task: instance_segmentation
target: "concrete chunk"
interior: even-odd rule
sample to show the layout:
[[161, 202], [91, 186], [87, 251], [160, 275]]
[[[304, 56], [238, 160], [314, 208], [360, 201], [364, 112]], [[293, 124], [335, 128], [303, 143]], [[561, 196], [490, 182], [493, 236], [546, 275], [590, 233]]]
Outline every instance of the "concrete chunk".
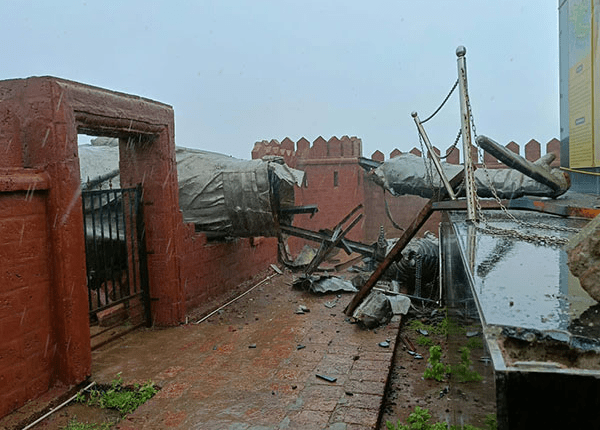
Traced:
[[600, 214], [591, 221], [577, 234], [571, 238], [565, 248], [568, 255], [568, 265], [570, 270], [574, 276], [578, 277], [582, 288], [596, 301], [600, 301]]

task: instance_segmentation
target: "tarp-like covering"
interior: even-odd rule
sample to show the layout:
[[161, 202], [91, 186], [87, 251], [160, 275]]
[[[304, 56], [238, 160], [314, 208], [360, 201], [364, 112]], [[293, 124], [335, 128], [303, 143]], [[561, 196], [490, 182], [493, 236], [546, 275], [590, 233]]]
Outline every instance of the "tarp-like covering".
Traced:
[[[294, 184], [301, 185], [304, 173], [290, 168], [284, 164], [282, 159], [274, 157], [262, 160], [242, 160], [221, 154], [186, 148], [176, 148], [179, 194], [179, 202], [185, 222], [194, 223], [197, 231], [204, 231], [221, 235], [241, 237], [264, 236], [276, 236], [279, 222], [291, 224], [291, 219], [278, 220], [280, 208], [292, 207], [294, 203]], [[79, 152], [81, 171], [82, 189], [119, 188], [118, 146], [96, 145], [79, 145]]]
[[[428, 198], [443, 189], [443, 184], [431, 160], [420, 157], [410, 153], [405, 153], [385, 162], [374, 170], [374, 181], [396, 195], [417, 195]], [[500, 198], [510, 199], [521, 197], [525, 195], [538, 196], [556, 197], [556, 193], [549, 187], [513, 169], [486, 169], [480, 168], [475, 171], [474, 177], [478, 195], [482, 197], [493, 197], [491, 190], [492, 186]], [[454, 177], [459, 171], [463, 170], [463, 166], [442, 162], [442, 167], [448, 179]], [[554, 160], [554, 154], [549, 153], [534, 163], [547, 168], [552, 172], [559, 169], [550, 169], [549, 164]]]
[[196, 150], [178, 148], [176, 153], [179, 185], [179, 201], [185, 221], [196, 224], [196, 230], [227, 233], [232, 236], [277, 236], [276, 214], [279, 208], [292, 207], [294, 203], [294, 184], [302, 185], [303, 172], [292, 169], [278, 161], [256, 160], [240, 160], [220, 154]]

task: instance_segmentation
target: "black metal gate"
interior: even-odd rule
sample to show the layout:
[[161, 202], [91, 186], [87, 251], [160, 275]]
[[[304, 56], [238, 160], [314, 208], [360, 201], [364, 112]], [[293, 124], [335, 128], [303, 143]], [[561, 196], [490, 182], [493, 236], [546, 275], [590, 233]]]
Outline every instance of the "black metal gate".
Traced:
[[150, 316], [147, 267], [144, 236], [145, 232], [142, 213], [141, 188], [131, 188], [85, 191], [82, 192], [85, 240], [88, 297], [92, 344], [92, 350], [143, 325], [151, 325]]

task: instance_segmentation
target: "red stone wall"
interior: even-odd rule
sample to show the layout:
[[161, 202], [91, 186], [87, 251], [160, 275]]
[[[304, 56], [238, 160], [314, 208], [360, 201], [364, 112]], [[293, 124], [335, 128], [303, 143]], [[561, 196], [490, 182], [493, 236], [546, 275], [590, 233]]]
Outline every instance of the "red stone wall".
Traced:
[[226, 242], [208, 242], [204, 234], [195, 233], [193, 224], [189, 224], [183, 228], [183, 246], [181, 254], [181, 281], [185, 288], [187, 309], [204, 308], [207, 303], [224, 302], [239, 284], [250, 279], [259, 272], [268, 268], [270, 263], [277, 263], [277, 238], [269, 238], [236, 239]]
[[0, 193], [0, 256], [0, 366], [0, 417], [42, 392], [46, 391], [52, 382], [52, 369], [57, 357], [57, 353], [51, 309], [51, 277], [47, 220], [47, 193], [43, 191], [32, 193], [25, 191], [4, 192]]
[[[41, 77], [22, 80], [0, 81], [0, 189], [0, 262], [0, 391], [0, 417], [59, 383], [70, 385], [83, 381], [91, 373], [91, 362], [84, 243], [77, 142], [77, 132], [120, 137], [121, 182], [124, 187], [142, 183], [152, 318], [155, 325], [174, 325], [184, 321], [189, 310], [210, 300], [225, 298], [241, 282], [266, 269], [276, 258], [276, 239], [241, 239], [234, 242], [212, 243], [183, 222], [179, 206], [174, 147], [174, 113], [170, 106], [150, 100], [51, 77]], [[313, 229], [331, 228], [359, 203], [365, 204], [365, 219], [347, 236], [354, 239], [375, 240], [380, 224], [389, 225], [382, 211], [382, 191], [369, 182], [357, 162], [362, 150], [360, 138], [343, 136], [326, 141], [320, 137], [311, 145], [307, 140], [258, 143], [252, 151], [253, 159], [268, 155], [282, 155], [289, 165], [306, 171], [308, 187], [297, 192], [297, 205], [318, 204], [321, 211], [311, 220], [306, 214], [297, 216], [294, 224]], [[405, 228], [424, 202], [415, 197], [394, 198], [388, 196], [393, 217]]]
[[184, 224], [179, 209], [175, 154], [173, 109], [168, 105], [141, 98], [51, 77], [0, 81], [0, 153], [0, 205], [0, 351], [0, 417], [47, 391], [56, 384], [72, 385], [83, 381], [91, 373], [91, 357], [83, 227], [81, 204], [77, 132], [101, 136], [119, 137], [121, 181], [123, 187], [142, 184], [152, 319], [155, 326], [174, 325], [184, 321], [189, 309], [206, 301], [223, 299], [241, 282], [268, 268], [268, 263], [276, 261], [276, 239], [239, 240], [231, 243], [207, 243], [205, 237], [194, 232], [192, 226]]
[[[394, 197], [388, 193], [384, 194], [382, 188], [372, 182], [367, 174], [358, 165], [358, 157], [362, 156], [362, 143], [359, 138], [345, 136], [340, 139], [333, 137], [327, 141], [320, 137], [311, 144], [304, 137], [295, 143], [287, 137], [280, 143], [276, 140], [257, 142], [252, 151], [252, 158], [259, 158], [269, 155], [282, 156], [287, 164], [304, 171], [307, 177], [307, 186], [296, 190], [296, 205], [318, 204], [319, 212], [311, 219], [306, 215], [297, 215], [294, 220], [294, 225], [314, 230], [333, 227], [352, 209], [360, 203], [364, 204], [364, 219], [347, 237], [369, 243], [376, 241], [382, 224], [388, 237], [399, 237], [403, 232], [395, 228], [385, 212], [385, 199], [388, 204], [392, 218], [399, 226], [406, 228], [428, 200], [417, 196], [408, 196]], [[543, 154], [539, 142], [531, 139], [525, 146], [525, 153], [521, 155], [533, 162], [546, 153], [554, 152], [558, 158], [551, 165], [559, 167], [560, 143], [557, 139], [552, 139], [547, 145]], [[437, 233], [441, 215], [434, 213], [417, 235], [421, 235], [428, 230]], [[501, 168], [507, 166], [485, 153], [485, 162], [488, 168]], [[453, 164], [458, 164], [460, 160], [460, 148], [454, 148], [446, 161]], [[290, 238], [291, 252], [297, 252], [304, 242], [295, 238]], [[385, 162], [385, 155], [380, 151], [376, 151], [370, 157], [377, 161]], [[517, 143], [511, 142], [506, 147], [519, 154], [520, 147]], [[395, 149], [390, 153], [391, 158], [400, 155], [401, 151]], [[417, 148], [413, 148], [410, 152], [421, 157], [421, 151]], [[337, 172], [338, 186], [333, 185], [335, 171]], [[472, 147], [473, 156], [477, 155], [476, 147]], [[434, 147], [434, 151], [439, 154], [440, 150]], [[479, 159], [478, 166], [482, 165]]]
[[11, 155], [0, 158], [0, 221], [3, 250], [0, 291], [0, 380], [2, 388], [0, 395], [0, 416], [49, 389], [56, 382], [72, 384], [83, 380], [90, 372], [91, 357], [88, 320], [83, 229], [76, 144], [76, 130], [67, 128], [65, 124], [73, 119], [64, 109], [67, 104], [55, 82], [45, 78], [0, 82], [0, 146], [2, 153]]
[[[252, 152], [252, 158], [256, 159], [268, 155], [281, 155], [290, 166], [306, 172], [305, 187], [295, 189], [296, 206], [317, 204], [320, 211], [311, 218], [307, 215], [296, 215], [293, 225], [313, 230], [334, 227], [353, 209], [359, 204], [364, 202], [364, 171], [358, 164], [358, 157], [362, 155], [362, 141], [355, 137], [342, 136], [342, 138], [332, 137], [327, 141], [320, 137], [315, 140], [312, 145], [304, 138], [296, 144], [288, 138], [284, 139], [281, 144], [275, 140], [259, 142], [256, 143]], [[365, 217], [347, 234], [348, 239], [361, 240], [364, 236]], [[289, 243], [292, 253], [298, 252], [305, 242], [296, 238], [290, 238]], [[310, 243], [313, 247], [316, 243]]]

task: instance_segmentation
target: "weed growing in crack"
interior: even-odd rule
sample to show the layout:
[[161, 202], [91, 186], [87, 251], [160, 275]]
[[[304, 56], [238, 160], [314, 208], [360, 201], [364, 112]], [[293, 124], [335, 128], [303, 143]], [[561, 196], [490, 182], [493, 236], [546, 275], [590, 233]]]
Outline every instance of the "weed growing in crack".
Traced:
[[157, 390], [154, 386], [153, 382], [149, 381], [140, 386], [139, 384], [135, 384], [133, 390], [125, 389], [122, 378], [120, 372], [111, 383], [110, 389], [102, 390], [95, 388], [91, 390], [86, 400], [85, 396], [79, 394], [76, 401], [84, 402], [89, 406], [96, 406], [103, 408], [115, 409], [119, 411], [122, 417], [132, 412], [156, 394]]
[[461, 361], [458, 365], [452, 366], [451, 370], [452, 374], [458, 377], [459, 381], [462, 382], [481, 381], [482, 377], [477, 371], [471, 370], [471, 366], [472, 362], [470, 358], [470, 354], [471, 350], [466, 346], [460, 348]]
[[429, 348], [430, 356], [428, 359], [428, 363], [431, 365], [425, 371], [423, 375], [424, 379], [434, 379], [440, 382], [444, 380], [446, 374], [450, 372], [451, 370], [450, 366], [444, 364], [440, 361], [441, 355], [441, 347], [436, 345]]
[[418, 345], [426, 347], [429, 347], [434, 345], [434, 341], [431, 338], [421, 335], [417, 338], [416, 342]]
[[440, 346], [435, 345], [429, 348], [430, 356], [428, 359], [429, 366], [425, 371], [423, 375], [424, 379], [434, 379], [439, 382], [443, 381], [446, 375], [449, 374], [454, 375], [461, 382], [482, 381], [482, 376], [476, 371], [471, 369], [472, 362], [470, 358], [471, 350], [466, 346], [460, 348], [461, 362], [456, 365], [448, 365], [441, 362], [441, 356], [442, 354]]
[[479, 337], [473, 337], [468, 340], [466, 345], [469, 349], [473, 350], [474, 349], [479, 349], [483, 348], [483, 342], [481, 338]]

